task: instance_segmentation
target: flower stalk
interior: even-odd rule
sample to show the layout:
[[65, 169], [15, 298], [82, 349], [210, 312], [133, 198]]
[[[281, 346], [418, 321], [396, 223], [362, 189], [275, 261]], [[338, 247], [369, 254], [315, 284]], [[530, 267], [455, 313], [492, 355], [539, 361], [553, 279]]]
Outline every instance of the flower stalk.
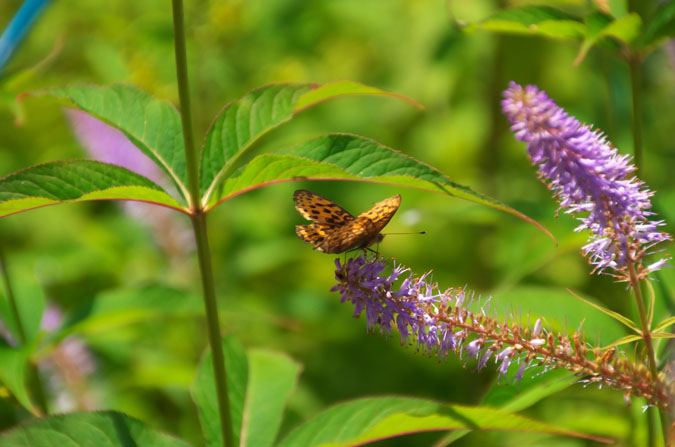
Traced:
[[642, 147], [641, 104], [640, 88], [641, 76], [641, 55], [636, 51], [630, 51], [628, 57], [628, 63], [630, 70], [632, 105], [632, 123], [633, 145], [633, 154], [635, 163], [638, 168], [642, 167], [643, 158]]
[[192, 212], [191, 219], [196, 241], [206, 313], [209, 341], [212, 354], [217, 398], [219, 410], [221, 433], [224, 447], [230, 447], [235, 445], [226, 374], [226, 368], [220, 332], [220, 328], [213, 273], [210, 250], [208, 241], [206, 215], [201, 206], [198, 176], [198, 155], [194, 145], [189, 89], [185, 34], [183, 6], [182, 0], [172, 0], [174, 25], [175, 52], [181, 116], [190, 196], [189, 201]]
[[[658, 377], [658, 367], [655, 352], [652, 341], [650, 322], [648, 321], [639, 280], [631, 262], [629, 262], [630, 283], [633, 290], [636, 303], [642, 331], [641, 335], [647, 351], [647, 356], [649, 364], [650, 372], [654, 377]], [[666, 446], [670, 446], [670, 423], [669, 412], [659, 407], [658, 411], [664, 442]], [[651, 417], [648, 421], [654, 420]]]

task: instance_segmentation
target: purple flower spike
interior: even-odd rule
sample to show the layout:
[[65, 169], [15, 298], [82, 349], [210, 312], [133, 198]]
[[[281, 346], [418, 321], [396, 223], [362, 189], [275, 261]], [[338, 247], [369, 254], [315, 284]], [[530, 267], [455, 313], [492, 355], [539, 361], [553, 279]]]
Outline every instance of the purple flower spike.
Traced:
[[632, 264], [640, 279], [665, 265], [668, 258], [663, 258], [647, 266], [642, 265], [643, 256], [653, 253], [652, 247], [660, 242], [673, 239], [670, 235], [657, 229], [665, 224], [663, 220], [651, 221], [647, 220], [652, 216], [650, 198], [652, 194], [641, 180], [631, 175], [636, 169], [629, 156], [619, 154], [602, 133], [570, 116], [543, 92], [533, 85], [523, 87], [511, 81], [509, 88], [504, 93], [503, 110], [513, 124], [511, 128], [518, 139], [528, 143], [528, 151], [533, 162], [539, 165], [538, 175], [548, 183], [563, 210], [572, 215], [583, 213], [579, 218], [581, 222], [577, 230], [587, 229], [591, 231], [590, 242], [581, 249], [595, 267], [594, 271], [601, 272], [611, 269], [619, 279], [628, 280]]
[[506, 380], [510, 365], [517, 364], [518, 368], [513, 377], [514, 381], [521, 380], [525, 371], [531, 366], [546, 365], [546, 369], [567, 368], [580, 376], [591, 377], [593, 381], [620, 389], [631, 395], [642, 396], [655, 405], [670, 406], [670, 396], [675, 394], [675, 384], [670, 384], [668, 389], [657, 380], [653, 379], [645, 365], [629, 363], [623, 356], [606, 355], [607, 350], [589, 350], [580, 333], [562, 334], [544, 331], [541, 318], [530, 328], [513, 321], [504, 323], [484, 310], [484, 303], [477, 312], [472, 310], [472, 297], [461, 288], [453, 288], [440, 292], [437, 284], [431, 282], [430, 272], [417, 277], [401, 265], [394, 265], [390, 273], [385, 273], [390, 264], [383, 258], [369, 258], [360, 255], [343, 263], [337, 259], [335, 276], [337, 283], [331, 290], [340, 293], [342, 302], [350, 302], [354, 307], [354, 316], [358, 317], [365, 311], [368, 331], [374, 332], [378, 325], [380, 334], [389, 337], [393, 331], [398, 331], [401, 337], [401, 344], [414, 344], [421, 353], [445, 359], [453, 352], [460, 358], [465, 354], [467, 362], [476, 362], [476, 369], [483, 369], [492, 357], [498, 365], [499, 380]]

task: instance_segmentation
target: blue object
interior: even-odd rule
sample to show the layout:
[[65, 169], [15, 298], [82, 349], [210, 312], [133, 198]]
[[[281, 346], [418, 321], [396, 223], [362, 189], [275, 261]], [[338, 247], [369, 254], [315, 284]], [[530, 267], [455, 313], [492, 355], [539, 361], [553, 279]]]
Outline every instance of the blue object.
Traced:
[[16, 48], [21, 42], [34, 23], [36, 19], [50, 0], [25, 0], [5, 29], [0, 37], [0, 74], [6, 64], [10, 59]]

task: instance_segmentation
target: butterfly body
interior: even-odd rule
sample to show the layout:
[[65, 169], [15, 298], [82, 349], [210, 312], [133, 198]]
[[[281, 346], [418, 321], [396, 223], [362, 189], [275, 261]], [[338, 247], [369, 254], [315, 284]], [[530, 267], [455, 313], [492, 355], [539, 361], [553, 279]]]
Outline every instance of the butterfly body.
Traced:
[[304, 218], [312, 220], [313, 224], [296, 226], [296, 233], [304, 241], [312, 244], [316, 250], [326, 253], [340, 253], [354, 249], [364, 249], [382, 240], [384, 236], [380, 233], [392, 217], [400, 205], [401, 197], [397, 195], [376, 203], [371, 209], [355, 217], [335, 203], [319, 195], [306, 190], [297, 190], [294, 194], [295, 207]]

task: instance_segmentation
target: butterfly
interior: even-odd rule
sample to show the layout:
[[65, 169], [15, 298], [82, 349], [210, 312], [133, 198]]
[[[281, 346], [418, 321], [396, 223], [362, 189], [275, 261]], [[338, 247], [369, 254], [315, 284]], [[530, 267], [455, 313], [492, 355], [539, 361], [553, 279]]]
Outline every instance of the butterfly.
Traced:
[[313, 221], [310, 225], [296, 225], [296, 232], [300, 239], [313, 245], [314, 249], [326, 253], [340, 253], [354, 249], [365, 249], [375, 243], [379, 243], [384, 237], [380, 232], [385, 227], [399, 207], [401, 198], [399, 194], [376, 203], [371, 209], [355, 217], [343, 208], [332, 201], [312, 192], [305, 190], [296, 190], [293, 197], [296, 209], [305, 219]]

